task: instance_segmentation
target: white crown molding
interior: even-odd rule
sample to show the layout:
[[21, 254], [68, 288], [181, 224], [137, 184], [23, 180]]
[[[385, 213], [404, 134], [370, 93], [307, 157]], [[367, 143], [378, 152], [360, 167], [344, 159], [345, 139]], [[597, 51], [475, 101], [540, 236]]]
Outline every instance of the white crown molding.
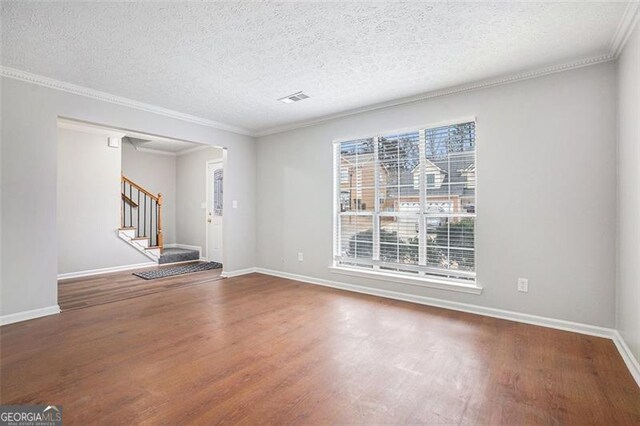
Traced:
[[261, 137], [316, 125], [331, 120], [361, 113], [438, 97], [487, 88], [516, 82], [574, 69], [606, 62], [617, 59], [623, 50], [626, 43], [640, 19], [640, 1], [633, 0], [628, 3], [611, 42], [608, 54], [583, 59], [530, 71], [513, 74], [491, 79], [484, 80], [427, 92], [417, 95], [389, 101], [325, 116], [288, 125], [257, 131], [256, 136]]
[[[357, 114], [449, 95], [477, 90], [507, 84], [610, 61], [617, 57], [612, 53], [604, 55], [587, 58], [571, 62], [504, 76], [427, 92], [412, 96], [366, 106], [288, 125], [258, 131], [254, 131], [206, 119], [103, 92], [4, 66], [0, 66], [0, 76], [19, 80], [70, 93], [141, 110], [185, 121], [252, 137], [261, 137], [315, 125], [328, 121]], [[626, 20], [627, 24], [619, 27], [616, 34], [625, 32], [619, 28], [627, 28], [626, 33], [617, 47], [621, 50], [630, 34], [631, 24], [638, 21], [637, 3], [629, 3], [636, 5], [635, 10], [631, 5], [626, 8], [625, 16], [630, 15], [632, 11], [635, 16]], [[177, 155], [190, 152], [190, 149], [179, 152]]]
[[316, 125], [328, 121], [353, 115], [405, 104], [417, 102], [429, 99], [488, 88], [517, 82], [584, 67], [611, 61], [615, 59], [611, 53], [599, 56], [586, 58], [580, 60], [542, 68], [499, 77], [427, 92], [417, 95], [398, 99], [363, 107], [325, 116], [315, 119], [304, 121], [289, 125], [258, 131], [256, 136], [261, 137]]
[[0, 76], [15, 79], [66, 92], [94, 99], [141, 110], [168, 117], [238, 134], [250, 136], [255, 136], [254, 132], [246, 129], [176, 111], [100, 91], [69, 83], [5, 66], [0, 66]]
[[112, 103], [134, 108], [169, 117], [239, 134], [255, 137], [261, 137], [316, 125], [328, 121], [357, 114], [449, 95], [461, 93], [498, 86], [601, 63], [617, 59], [640, 18], [640, 3], [636, 0], [629, 1], [610, 44], [609, 53], [602, 55], [537, 69], [469, 83], [431, 91], [416, 95], [349, 110], [287, 125], [255, 131], [191, 115], [84, 87], [4, 66], [0, 66], [0, 76], [24, 81], [55, 89]]
[[610, 46], [610, 53], [617, 59], [622, 52], [626, 43], [633, 32], [640, 18], [640, 4], [636, 1], [630, 1], [627, 5], [622, 18], [617, 28]]

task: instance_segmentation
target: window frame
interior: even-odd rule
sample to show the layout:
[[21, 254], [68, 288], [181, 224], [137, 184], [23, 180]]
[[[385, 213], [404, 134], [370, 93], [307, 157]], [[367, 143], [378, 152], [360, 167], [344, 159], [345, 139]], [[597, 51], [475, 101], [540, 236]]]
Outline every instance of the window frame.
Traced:
[[[342, 143], [365, 139], [372, 139], [374, 147], [374, 154], [377, 158], [379, 138], [388, 135], [396, 135], [414, 132], [420, 132], [420, 158], [425, 157], [425, 142], [422, 136], [425, 130], [465, 123], [474, 122], [476, 136], [478, 128], [477, 117], [473, 116], [393, 130], [382, 130], [373, 132], [368, 135], [335, 139], [332, 142], [333, 156], [333, 213], [332, 262], [328, 269], [332, 272], [352, 276], [390, 281], [405, 284], [476, 294], [481, 294], [482, 288], [477, 279], [476, 268], [474, 264], [473, 279], [460, 279], [453, 277], [442, 277], [424, 272], [420, 274], [400, 271], [392, 271], [373, 267], [367, 268], [356, 265], [345, 265], [338, 260], [341, 254], [338, 242], [341, 217], [348, 215], [371, 217], [373, 222], [386, 214], [379, 209], [379, 190], [378, 167], [374, 168], [375, 178], [375, 206], [372, 212], [341, 212], [341, 191], [340, 184], [341, 180], [340, 153]], [[423, 213], [426, 209], [426, 195], [424, 189], [427, 181], [424, 168], [419, 174], [420, 184], [420, 207]], [[420, 240], [425, 241], [427, 214], [424, 213], [418, 217], [424, 217], [424, 220], [418, 220]], [[474, 150], [475, 162], [475, 181], [474, 190], [477, 190], [478, 182], [477, 161], [478, 143], [476, 137]], [[426, 257], [426, 245], [420, 244], [419, 249], [420, 264]], [[477, 226], [478, 201], [476, 191], [475, 200], [475, 211], [473, 215]], [[379, 253], [380, 247], [373, 244], [374, 256]], [[373, 233], [379, 233], [380, 226], [373, 226]], [[424, 161], [420, 161], [419, 167], [424, 167]], [[395, 212], [392, 216], [398, 217], [400, 212]], [[474, 225], [474, 237], [477, 233]], [[360, 260], [361, 264], [368, 262]], [[424, 265], [419, 268], [426, 269]], [[406, 268], [411, 270], [411, 265]]]

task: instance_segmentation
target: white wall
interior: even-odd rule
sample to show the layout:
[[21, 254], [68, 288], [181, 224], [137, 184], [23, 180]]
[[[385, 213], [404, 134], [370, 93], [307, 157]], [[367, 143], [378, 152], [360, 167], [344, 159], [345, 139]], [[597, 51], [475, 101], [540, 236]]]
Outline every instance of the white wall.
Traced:
[[[615, 190], [616, 72], [614, 63], [610, 62], [501, 86], [402, 105], [332, 120], [318, 125], [259, 138], [257, 173], [257, 261], [259, 267], [325, 279], [486, 306], [607, 327], [614, 326], [615, 232]], [[328, 271], [332, 258], [332, 140], [469, 117], [477, 116], [477, 280], [485, 289], [480, 296], [335, 274]], [[516, 286], [517, 277], [529, 278], [529, 293], [517, 293]], [[304, 262], [297, 262], [297, 251], [304, 252]]]
[[143, 151], [138, 151], [129, 143], [123, 140], [122, 147], [122, 173], [127, 177], [151, 192], [155, 194], [162, 193], [163, 198], [162, 211], [162, 223], [164, 244], [173, 244], [177, 242], [176, 231], [176, 156], [166, 155]]
[[[206, 256], [206, 209], [201, 206], [206, 200], [206, 162], [213, 160], [222, 160], [223, 150], [215, 148], [204, 149], [177, 156], [177, 163], [177, 213], [177, 230], [180, 244], [199, 246], [202, 250], [202, 256]], [[245, 230], [231, 236], [225, 235], [230, 238], [254, 238], [254, 236], [247, 235]], [[225, 180], [224, 204], [228, 207], [226, 192], [226, 175]], [[232, 209], [225, 209], [224, 216], [232, 213]]]
[[58, 257], [58, 273], [69, 273], [125, 265], [149, 262], [148, 258], [117, 237], [117, 229], [121, 226], [120, 179], [121, 149], [107, 146], [108, 136], [65, 129], [58, 129], [57, 215]]
[[[116, 230], [120, 225], [121, 204], [120, 199], [120, 172], [151, 192], [163, 194], [163, 207], [162, 211], [164, 244], [183, 244], [200, 247], [203, 257], [206, 253], [206, 210], [200, 206], [206, 201], [206, 162], [212, 160], [222, 160], [222, 149], [210, 147], [178, 156], [168, 155], [136, 150], [130, 143], [124, 141], [119, 149], [107, 147], [107, 135], [62, 129], [58, 133], [58, 197], [57, 201], [58, 233], [58, 273], [67, 273], [150, 262], [146, 257], [117, 237]], [[95, 251], [87, 250], [87, 244], [101, 248], [98, 256]]]
[[[1, 81], [2, 149], [1, 165], [2, 201], [1, 245], [2, 261], [0, 296], [0, 316], [52, 306], [57, 304], [57, 232], [56, 228], [57, 158], [57, 117], [63, 117], [131, 130], [228, 148], [225, 196], [239, 201], [238, 207], [225, 215], [225, 270], [232, 271], [255, 266], [255, 138], [236, 134], [193, 123], [4, 77]], [[243, 238], [233, 238], [237, 234]]]
[[618, 258], [617, 281], [617, 328], [636, 358], [640, 362], [640, 24], [635, 29], [627, 43], [623, 52], [618, 61], [618, 209], [617, 226], [618, 244], [617, 248]]

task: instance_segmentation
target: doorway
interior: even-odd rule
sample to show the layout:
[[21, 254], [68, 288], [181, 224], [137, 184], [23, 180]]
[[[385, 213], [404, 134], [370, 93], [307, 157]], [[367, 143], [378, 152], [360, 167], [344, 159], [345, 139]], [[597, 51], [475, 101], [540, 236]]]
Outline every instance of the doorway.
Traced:
[[[181, 263], [199, 263], [209, 257], [222, 265], [222, 171], [227, 151], [222, 147], [206, 145], [97, 124], [59, 118], [57, 144], [57, 185], [58, 303], [64, 310], [82, 308], [145, 295], [187, 284], [220, 277], [222, 267], [196, 273], [147, 281], [131, 275], [134, 270], [142, 271], [184, 267]], [[211, 228], [212, 242], [208, 245], [207, 232], [203, 227], [208, 212], [212, 213]], [[209, 161], [214, 166], [211, 191], [213, 199], [209, 201], [208, 188]], [[92, 200], [81, 203], [77, 200]]]
[[223, 257], [223, 221], [224, 203], [223, 198], [224, 178], [223, 161], [209, 161], [207, 164], [207, 171], [206, 175], [207, 183], [207, 193], [206, 234], [207, 260], [222, 263]]

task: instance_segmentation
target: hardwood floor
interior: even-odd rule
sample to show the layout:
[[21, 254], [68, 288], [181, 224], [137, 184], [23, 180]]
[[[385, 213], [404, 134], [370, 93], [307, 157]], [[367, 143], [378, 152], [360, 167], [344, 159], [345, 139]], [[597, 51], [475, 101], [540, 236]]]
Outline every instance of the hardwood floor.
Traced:
[[186, 423], [297, 424], [393, 423], [486, 424], [640, 424], [640, 391], [610, 340], [479, 316], [340, 291], [257, 274], [209, 282], [78, 310], [0, 328], [1, 399], [3, 404], [63, 404], [65, 424], [182, 424]]
[[[88, 277], [60, 280], [58, 284], [58, 302], [62, 311], [83, 308], [146, 295], [175, 288], [197, 285], [220, 279], [221, 269], [217, 269], [189, 274], [151, 280], [147, 280], [134, 276], [132, 270]], [[137, 269], [136, 271], [145, 271], [170, 268], [178, 265], [168, 265]]]

